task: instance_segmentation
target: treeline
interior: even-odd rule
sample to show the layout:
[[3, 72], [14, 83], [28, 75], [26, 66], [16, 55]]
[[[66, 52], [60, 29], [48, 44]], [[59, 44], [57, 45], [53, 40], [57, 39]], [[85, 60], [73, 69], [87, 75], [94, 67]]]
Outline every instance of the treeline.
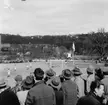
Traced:
[[79, 54], [98, 54], [102, 56], [106, 55], [108, 52], [108, 33], [103, 31], [98, 31], [100, 32], [93, 32], [86, 34], [69, 35], [53, 36], [49, 35], [41, 36], [38, 35], [34, 36], [23, 36], [17, 35], [5, 34], [1, 34], [2, 38], [2, 43], [19, 44], [48, 44], [52, 45], [63, 46], [70, 50], [71, 48], [72, 50], [72, 44], [74, 41], [75, 45], [75, 52]]

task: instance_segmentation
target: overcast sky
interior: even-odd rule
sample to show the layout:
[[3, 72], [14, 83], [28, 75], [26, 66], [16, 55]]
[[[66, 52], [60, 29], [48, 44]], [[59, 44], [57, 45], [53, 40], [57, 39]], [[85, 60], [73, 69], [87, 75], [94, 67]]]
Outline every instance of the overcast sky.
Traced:
[[18, 0], [4, 0], [4, 2], [1, 0], [0, 1], [0, 33], [8, 33], [24, 35], [44, 35], [48, 34], [53, 35], [67, 34], [86, 33], [93, 31], [97, 32], [98, 28], [105, 28], [106, 31], [108, 31], [108, 0], [28, 0], [24, 1]]

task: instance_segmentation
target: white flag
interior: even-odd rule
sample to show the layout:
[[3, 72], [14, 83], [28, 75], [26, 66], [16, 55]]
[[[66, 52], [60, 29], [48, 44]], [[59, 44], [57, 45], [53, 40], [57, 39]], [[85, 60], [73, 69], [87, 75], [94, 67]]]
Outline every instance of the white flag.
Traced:
[[75, 46], [74, 41], [72, 47], [73, 51], [75, 51]]

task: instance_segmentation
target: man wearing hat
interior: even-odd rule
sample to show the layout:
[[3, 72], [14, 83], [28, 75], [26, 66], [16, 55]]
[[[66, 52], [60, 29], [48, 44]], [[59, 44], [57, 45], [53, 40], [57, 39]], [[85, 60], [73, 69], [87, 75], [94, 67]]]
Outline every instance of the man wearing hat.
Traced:
[[49, 79], [50, 79], [54, 77], [55, 75], [56, 77], [56, 72], [52, 69], [50, 69], [46, 71], [45, 74], [46, 75], [44, 79], [46, 83]]
[[0, 105], [20, 105], [19, 101], [16, 95], [10, 88], [11, 87], [8, 87], [6, 82], [4, 78], [0, 78]]
[[80, 91], [78, 93], [80, 94], [78, 94], [80, 98], [81, 97], [85, 95], [84, 82], [84, 81], [81, 76], [82, 74], [82, 73], [78, 67], [76, 67], [73, 69], [73, 73], [75, 78], [74, 79], [75, 84], [76, 83], [78, 87], [78, 91]]
[[64, 81], [62, 84], [63, 94], [64, 98], [63, 99], [63, 105], [76, 105], [78, 97], [78, 93], [77, 95], [78, 91], [78, 88], [76, 83], [71, 80], [72, 76], [72, 72], [68, 69], [66, 69], [62, 71], [62, 74], [65, 80]]
[[86, 86], [86, 90], [88, 94], [90, 92], [90, 88], [91, 82], [95, 80], [94, 68], [91, 66], [90, 66], [86, 69], [87, 73]]
[[47, 84], [53, 88], [55, 93], [56, 103], [56, 105], [63, 105], [63, 91], [61, 87], [61, 82], [59, 77], [57, 76], [56, 76], [53, 78], [48, 80]]
[[29, 90], [25, 103], [25, 105], [55, 105], [56, 104], [55, 101], [55, 94], [53, 89], [51, 89], [53, 88], [45, 84], [44, 79], [43, 81], [44, 75], [44, 71], [40, 68], [36, 68], [34, 72], [34, 76], [37, 82], [36, 82], [34, 87]]
[[27, 96], [27, 94], [29, 90], [30, 89], [34, 86], [35, 82], [33, 77], [31, 76], [27, 76], [25, 80], [22, 81], [22, 90], [18, 92], [17, 93], [18, 98], [21, 105], [25, 105], [25, 101]]

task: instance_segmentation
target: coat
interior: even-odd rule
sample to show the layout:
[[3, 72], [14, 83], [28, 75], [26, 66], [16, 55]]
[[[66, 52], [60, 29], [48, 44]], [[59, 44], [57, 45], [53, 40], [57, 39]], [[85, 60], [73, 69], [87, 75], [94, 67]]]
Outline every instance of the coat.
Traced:
[[16, 95], [12, 90], [8, 89], [4, 90], [4, 91], [0, 93], [0, 105], [20, 105], [19, 101]]
[[67, 80], [62, 83], [63, 95], [64, 96], [63, 101], [63, 105], [76, 105], [78, 98], [78, 89], [77, 85], [74, 81], [70, 80]]
[[27, 95], [26, 102], [25, 100], [25, 105], [55, 105], [56, 104], [55, 99], [55, 95], [54, 91], [52, 87], [48, 86], [43, 82], [45, 81], [41, 81], [37, 83], [36, 83], [34, 87], [30, 89]]
[[87, 86], [86, 89], [87, 87], [87, 92], [90, 92], [90, 86], [93, 80], [94, 82], [95, 78], [94, 74], [93, 74], [88, 77], [87, 78], [86, 82], [87, 80]]
[[102, 105], [100, 101], [98, 99], [94, 93], [91, 93], [87, 95], [80, 98], [77, 103], [76, 105]]
[[104, 76], [106, 77], [100, 81], [104, 84], [105, 88], [105, 96], [107, 99], [108, 101], [108, 76]]
[[79, 94], [78, 92], [79, 97], [85, 96], [85, 92], [84, 81], [80, 76], [76, 76], [74, 80], [78, 87], [78, 88]]
[[58, 90], [54, 89], [56, 102], [56, 105], [63, 105], [63, 93], [62, 89]]

